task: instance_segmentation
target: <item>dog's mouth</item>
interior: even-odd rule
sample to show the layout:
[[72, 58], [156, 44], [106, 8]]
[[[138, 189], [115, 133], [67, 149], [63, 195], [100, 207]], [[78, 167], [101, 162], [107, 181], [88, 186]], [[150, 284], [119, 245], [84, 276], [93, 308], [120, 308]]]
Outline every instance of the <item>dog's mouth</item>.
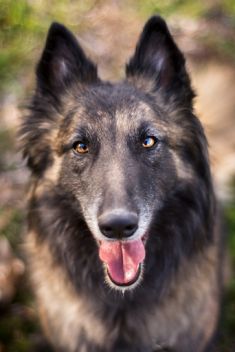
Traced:
[[141, 275], [142, 269], [142, 264], [145, 258], [145, 248], [143, 239], [137, 239], [139, 240], [127, 241], [100, 241], [99, 254], [100, 259], [104, 262], [107, 273], [109, 278], [114, 285], [122, 287], [129, 287], [136, 283], [139, 279]]

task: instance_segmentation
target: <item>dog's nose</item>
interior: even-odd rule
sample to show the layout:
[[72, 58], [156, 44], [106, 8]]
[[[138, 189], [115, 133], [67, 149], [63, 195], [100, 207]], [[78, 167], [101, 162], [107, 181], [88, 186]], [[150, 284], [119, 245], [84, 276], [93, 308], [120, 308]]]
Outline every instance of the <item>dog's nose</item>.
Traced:
[[136, 214], [131, 212], [110, 212], [100, 215], [98, 221], [99, 227], [104, 236], [108, 238], [115, 239], [119, 239], [131, 237], [134, 233], [138, 227], [138, 218]]

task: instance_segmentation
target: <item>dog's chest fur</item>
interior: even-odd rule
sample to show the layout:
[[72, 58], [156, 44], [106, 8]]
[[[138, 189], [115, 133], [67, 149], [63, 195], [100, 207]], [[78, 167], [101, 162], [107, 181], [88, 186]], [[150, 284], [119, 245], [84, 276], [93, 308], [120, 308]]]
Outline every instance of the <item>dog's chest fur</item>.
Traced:
[[[145, 301], [149, 301], [146, 296], [142, 298], [142, 304], [138, 306], [134, 302], [123, 312], [123, 306], [113, 308], [112, 301], [106, 301], [98, 296], [91, 302], [87, 296], [75, 292], [64, 270], [54, 262], [51, 254], [46, 244], [37, 245], [35, 233], [28, 234], [27, 250], [29, 258], [34, 258], [31, 263], [32, 273], [32, 280], [36, 288], [37, 298], [40, 303], [39, 309], [43, 326], [50, 340], [62, 341], [60, 346], [62, 350], [91, 352], [92, 351], [113, 351], [115, 341], [122, 339], [131, 345], [131, 341], [135, 340], [141, 351], [157, 351], [167, 347], [174, 346], [174, 351], [201, 351], [204, 345], [204, 341], [210, 336], [216, 325], [218, 314], [218, 307], [217, 303], [219, 292], [216, 266], [217, 250], [215, 246], [211, 246], [207, 251], [206, 255], [198, 256], [189, 266], [186, 261], [164, 298], [158, 302], [154, 300], [145, 306]], [[125, 293], [122, 300], [125, 301]], [[190, 330], [190, 338], [188, 334]]]

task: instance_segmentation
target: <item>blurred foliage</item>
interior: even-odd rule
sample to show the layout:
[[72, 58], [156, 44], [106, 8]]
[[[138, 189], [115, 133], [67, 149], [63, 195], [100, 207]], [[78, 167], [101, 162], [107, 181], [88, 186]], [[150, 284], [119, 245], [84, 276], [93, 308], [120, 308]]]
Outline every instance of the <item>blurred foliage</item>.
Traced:
[[24, 280], [24, 284], [19, 288], [16, 296], [9, 309], [5, 310], [1, 307], [0, 332], [0, 351], [13, 352], [26, 352], [35, 351], [51, 352], [51, 349], [43, 337], [33, 302], [33, 297], [28, 286]]
[[230, 204], [225, 207], [225, 214], [226, 224], [228, 227], [228, 245], [229, 253], [231, 260], [232, 272], [232, 276], [225, 294], [223, 311], [219, 331], [219, 338], [220, 348], [219, 352], [229, 352], [235, 350], [235, 292], [235, 238], [235, 182], [233, 188], [234, 193], [233, 196], [233, 200]]
[[13, 138], [9, 130], [0, 130], [0, 155], [10, 149], [12, 150], [14, 146], [13, 143]]
[[[31, 64], [41, 48], [42, 39], [44, 40], [48, 27], [52, 21], [64, 22], [75, 31], [83, 30], [85, 26], [84, 15], [90, 11], [93, 7], [105, 2], [104, 0], [88, 0], [84, 1], [80, 0], [53, 0], [49, 2], [45, 0], [0, 0], [0, 90], [7, 87], [14, 80], [14, 89], [18, 88], [20, 91], [20, 81], [17, 80], [20, 74], [22, 79], [27, 79], [28, 72], [24, 73], [24, 68]], [[168, 0], [164, 1], [156, 0], [130, 0], [125, 2], [119, 1], [125, 5], [135, 9], [140, 15], [148, 16], [154, 13], [158, 13], [164, 16], [176, 15], [179, 14], [184, 16], [197, 17], [209, 16], [220, 12], [231, 17], [235, 28], [235, 4], [234, 0], [199, 1], [183, 0]], [[219, 45], [219, 49], [224, 51], [235, 58], [233, 41], [226, 42], [209, 38], [207, 41], [214, 45]]]
[[[71, 26], [75, 25], [78, 29], [79, 23], [79, 19], [81, 19], [83, 14], [90, 10], [92, 6], [98, 2], [94, 0], [79, 1], [59, 0], [60, 1], [53, 0], [49, 2], [45, 0], [36, 1], [24, 0], [0, 0], [0, 84], [0, 88], [6, 85], [18, 76], [22, 68], [27, 67], [34, 57], [39, 45], [41, 46], [41, 39], [44, 38], [49, 26], [52, 21], [66, 21]], [[78, 18], [74, 17], [79, 14]]]
[[[49, 1], [43, 0], [0, 0], [0, 94], [13, 89], [10, 83], [14, 82], [14, 89], [21, 90], [21, 84], [22, 80], [30, 81], [29, 72], [33, 72], [32, 68], [42, 48], [46, 33], [51, 22], [56, 21], [64, 23], [76, 32], [86, 30], [86, 20], [85, 16], [93, 8], [105, 2], [105, 0], [53, 0]], [[44, 345], [35, 350], [35, 345], [43, 343], [37, 318], [32, 308], [33, 300], [29, 289], [25, 281], [18, 292], [12, 305], [5, 311], [0, 313], [0, 352], [3, 344], [6, 349], [4, 351], [10, 352], [49, 351], [48, 347]], [[191, 17], [198, 19], [204, 18], [215, 19], [219, 16], [235, 30], [235, 0], [210, 0], [206, 1], [176, 0], [129, 0], [125, 1], [119, 0], [123, 6], [129, 6], [136, 14], [145, 18], [155, 13], [162, 15], [166, 17], [176, 15]], [[235, 279], [232, 278], [224, 299], [224, 312], [222, 316], [219, 335], [220, 340], [218, 350], [220, 352], [230, 352], [235, 350]], [[15, 207], [0, 207], [0, 220], [5, 219], [1, 226], [1, 234], [7, 237], [15, 252], [19, 254], [21, 240], [19, 235], [23, 225], [23, 211]], [[203, 36], [203, 40], [207, 46], [212, 48], [235, 60], [235, 41], [225, 36], [219, 37], [212, 32], [212, 35]], [[225, 213], [229, 231], [229, 248], [232, 260], [233, 272], [235, 272], [235, 194], [234, 201], [226, 207]], [[0, 172], [5, 172], [7, 168], [4, 156], [8, 152], [12, 152], [14, 148], [13, 138], [10, 131], [0, 131]]]
[[20, 234], [22, 227], [25, 213], [24, 215], [21, 209], [15, 208], [0, 208], [0, 219], [5, 219], [4, 223], [1, 227], [1, 235], [5, 236], [9, 241], [10, 245], [11, 245], [15, 252], [19, 252], [20, 248], [21, 241]]
[[143, 13], [147, 15], [150, 13], [158, 13], [165, 16], [175, 15], [179, 14], [182, 16], [199, 17], [206, 16], [212, 12], [217, 12], [219, 11], [230, 16], [235, 16], [235, 4], [234, 0], [211, 0], [203, 1], [195, 0], [197, 1], [183, 0], [167, 0], [163, 1], [155, 0], [148, 0], [146, 1], [140, 0], [135, 1], [136, 5], [140, 8]]
[[229, 225], [229, 248], [231, 252], [231, 256], [234, 268], [235, 268], [235, 196], [234, 194], [233, 202], [229, 204], [230, 205], [226, 207], [226, 218], [227, 222]]
[[8, 130], [0, 130], [0, 172], [3, 172], [8, 170], [9, 169], [9, 165], [7, 165], [5, 158], [5, 154], [8, 152], [12, 152], [14, 148], [14, 138], [12, 133]]
[[28, 315], [24, 313], [24, 319], [22, 319], [22, 314], [15, 314], [9, 319], [8, 315], [3, 316], [0, 322], [0, 337], [1, 343], [8, 346], [7, 352], [21, 352], [30, 351], [32, 346], [28, 335], [33, 333], [39, 328], [31, 318], [29, 314]]

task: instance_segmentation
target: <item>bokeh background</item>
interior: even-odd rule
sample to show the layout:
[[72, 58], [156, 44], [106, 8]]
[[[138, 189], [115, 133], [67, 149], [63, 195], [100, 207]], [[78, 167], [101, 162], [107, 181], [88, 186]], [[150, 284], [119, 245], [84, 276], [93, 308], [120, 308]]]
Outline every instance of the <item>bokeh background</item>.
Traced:
[[133, 49], [137, 38], [147, 18], [153, 14], [157, 13], [165, 17], [178, 44], [186, 56], [194, 87], [198, 96], [195, 101], [196, 110], [204, 125], [209, 140], [211, 161], [216, 191], [224, 215], [228, 238], [228, 249], [230, 253], [230, 268], [227, 272], [227, 283], [218, 335], [217, 352], [235, 352], [235, 281], [234, 277], [235, 261], [235, 76], [235, 0], [196, 1], [186, 0], [145, 1], [137, 0], [89, 0], [85, 1], [77, 0], [0, 0], [0, 352], [15, 352], [50, 351], [43, 338], [38, 322], [34, 303], [27, 280], [27, 275], [22, 253], [28, 172], [19, 150], [16, 132], [35, 83], [34, 68], [42, 50], [49, 25], [53, 21], [62, 22], [74, 32], [88, 55], [98, 64], [100, 77], [115, 80], [124, 77], [124, 66]]

